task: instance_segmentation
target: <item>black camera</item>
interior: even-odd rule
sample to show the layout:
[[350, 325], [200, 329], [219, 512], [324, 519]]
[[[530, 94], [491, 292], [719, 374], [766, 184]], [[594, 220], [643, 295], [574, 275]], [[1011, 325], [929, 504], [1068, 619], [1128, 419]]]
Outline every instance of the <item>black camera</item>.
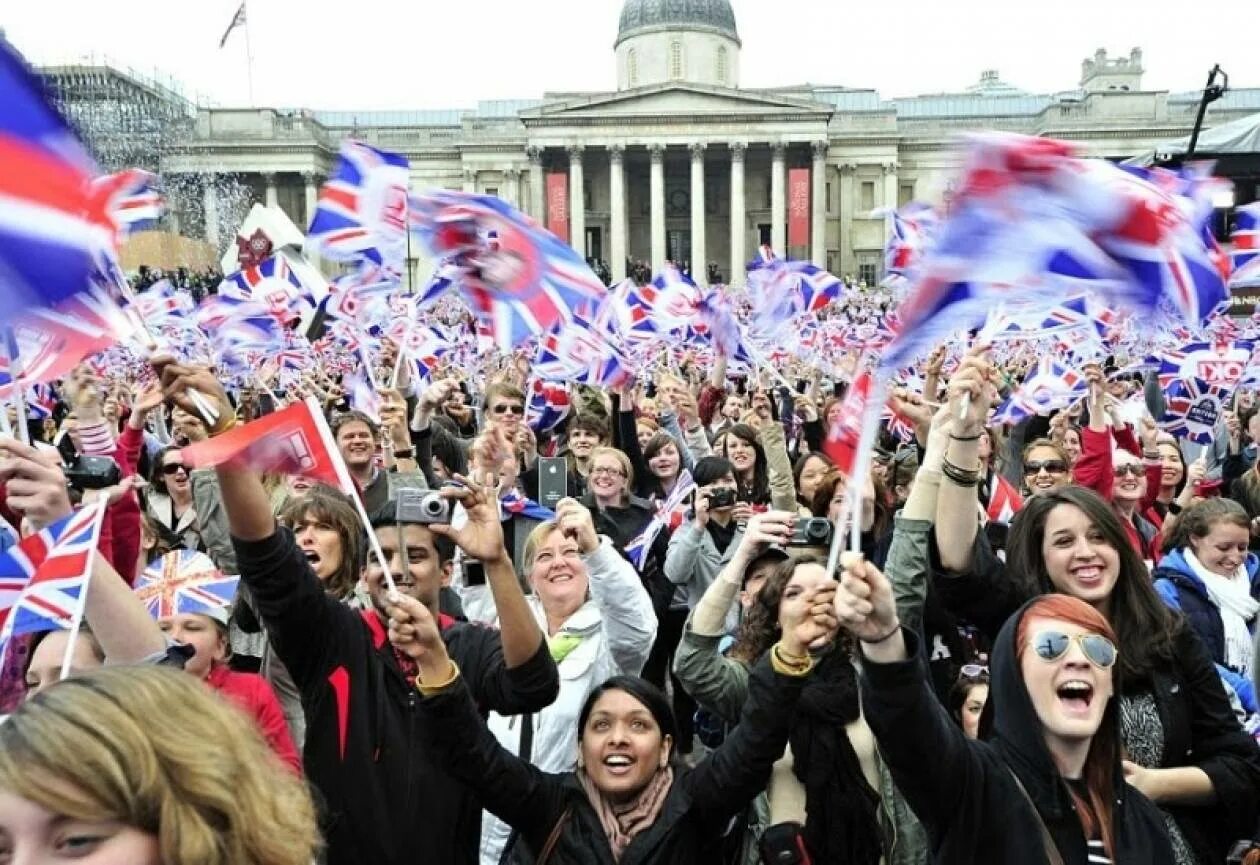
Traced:
[[396, 520], [398, 524], [449, 524], [452, 512], [452, 502], [434, 491], [405, 488], [397, 491]]
[[720, 508], [733, 506], [736, 502], [735, 491], [729, 488], [719, 488], [711, 490], [706, 493], [706, 499], [710, 510]]
[[829, 546], [832, 540], [833, 525], [830, 520], [823, 518], [807, 517], [798, 519], [795, 524], [792, 536], [787, 542], [788, 546], [805, 546], [810, 547]]
[[80, 490], [96, 490], [111, 487], [121, 482], [121, 471], [115, 460], [109, 457], [99, 456], [90, 456], [75, 454], [72, 459], [64, 461], [63, 470], [69, 487]]

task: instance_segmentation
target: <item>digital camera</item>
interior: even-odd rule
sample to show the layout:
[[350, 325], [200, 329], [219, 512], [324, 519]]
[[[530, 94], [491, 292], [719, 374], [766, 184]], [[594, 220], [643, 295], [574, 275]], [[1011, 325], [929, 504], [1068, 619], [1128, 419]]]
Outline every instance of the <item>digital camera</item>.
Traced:
[[709, 510], [720, 508], [733, 506], [736, 502], [735, 491], [729, 488], [718, 488], [707, 492], [706, 497], [708, 504]]
[[806, 517], [796, 521], [792, 535], [788, 541], [788, 546], [801, 546], [814, 547], [831, 545], [833, 527], [832, 522], [824, 518]]
[[400, 524], [449, 524], [452, 513], [452, 502], [434, 491], [403, 488], [397, 492], [396, 521]]

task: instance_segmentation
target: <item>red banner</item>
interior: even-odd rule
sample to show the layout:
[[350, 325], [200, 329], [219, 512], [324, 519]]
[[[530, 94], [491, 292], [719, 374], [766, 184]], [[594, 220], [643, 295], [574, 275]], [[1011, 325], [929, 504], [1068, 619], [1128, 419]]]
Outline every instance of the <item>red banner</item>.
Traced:
[[810, 199], [810, 168], [793, 168], [788, 171], [788, 232], [787, 243], [788, 247], [809, 246]]
[[547, 198], [546, 215], [546, 228], [565, 242], [569, 242], [569, 220], [568, 175], [564, 172], [551, 172], [546, 175], [546, 194]]

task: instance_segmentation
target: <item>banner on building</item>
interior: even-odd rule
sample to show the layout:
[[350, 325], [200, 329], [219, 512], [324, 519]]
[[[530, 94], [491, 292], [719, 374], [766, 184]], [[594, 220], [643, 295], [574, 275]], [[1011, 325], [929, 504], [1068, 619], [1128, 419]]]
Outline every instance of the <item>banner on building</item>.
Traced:
[[546, 175], [547, 206], [546, 211], [546, 228], [566, 243], [570, 241], [569, 223], [568, 176], [566, 172], [551, 172]]
[[788, 171], [788, 232], [787, 243], [788, 247], [808, 246], [810, 229], [810, 168], [793, 168]]

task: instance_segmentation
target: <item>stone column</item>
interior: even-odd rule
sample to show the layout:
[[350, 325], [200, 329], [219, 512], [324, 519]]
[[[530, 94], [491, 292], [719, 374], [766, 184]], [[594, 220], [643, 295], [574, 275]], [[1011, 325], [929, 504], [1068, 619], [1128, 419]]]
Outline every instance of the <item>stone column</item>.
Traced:
[[661, 271], [666, 261], [665, 210], [664, 162], [665, 150], [664, 145], [654, 144], [649, 146], [651, 163], [650, 174], [650, 217], [651, 263], [654, 274]]
[[305, 221], [305, 227], [309, 228], [318, 205], [318, 192], [319, 188], [318, 177], [314, 172], [303, 172], [305, 209], [304, 217]]
[[219, 220], [216, 178], [215, 173], [205, 174], [203, 193], [203, 212], [206, 241], [215, 247], [216, 255], [221, 249], [221, 242]]
[[268, 208], [278, 207], [277, 175], [273, 173], [267, 173], [263, 175], [265, 183], [265, 203]]
[[705, 183], [705, 153], [706, 145], [702, 143], [694, 143], [689, 146], [691, 158], [691, 180], [690, 184], [691, 200], [691, 254], [690, 258], [691, 276], [697, 285], [707, 285], [707, 273]]
[[781, 143], [772, 143], [771, 194], [772, 246], [775, 253], [781, 256], [786, 256], [786, 211], [785, 188], [786, 184], [785, 145]]
[[840, 165], [841, 178], [840, 187], [840, 241], [839, 245], [840, 271], [837, 275], [842, 277], [847, 274], [855, 274], [855, 261], [852, 243], [852, 232], [855, 198], [855, 186], [854, 177], [857, 165], [850, 162]]
[[542, 150], [537, 147], [531, 146], [526, 148], [526, 152], [529, 164], [529, 213], [539, 224], [545, 224], [546, 215], [545, 210], [545, 203], [544, 180], [542, 162]]
[[515, 168], [509, 168], [503, 171], [503, 183], [500, 192], [500, 197], [507, 203], [515, 207], [518, 207], [519, 170]]
[[898, 204], [898, 165], [894, 163], [886, 163], [882, 165], [883, 177], [883, 208], [895, 209]]
[[462, 191], [466, 193], [477, 193], [476, 185], [477, 171], [468, 168], [463, 169]]
[[624, 155], [625, 147], [621, 144], [614, 144], [609, 147], [610, 177], [610, 254], [611, 258], [610, 267], [614, 284], [626, 279], [627, 235], [627, 210], [625, 190]]
[[745, 158], [747, 145], [742, 142], [733, 142], [729, 145], [731, 160], [730, 237], [730, 250], [731, 254], [729, 284], [733, 286], [745, 284], [745, 270], [748, 260], [745, 246], [747, 237], [745, 187]]
[[566, 148], [569, 158], [570, 180], [570, 244], [584, 260], [586, 258], [585, 235], [585, 207], [584, 182], [583, 146], [575, 143]]
[[826, 267], [826, 227], [825, 186], [827, 141], [814, 141], [812, 145], [813, 162], [812, 168], [811, 259], [814, 266]]

